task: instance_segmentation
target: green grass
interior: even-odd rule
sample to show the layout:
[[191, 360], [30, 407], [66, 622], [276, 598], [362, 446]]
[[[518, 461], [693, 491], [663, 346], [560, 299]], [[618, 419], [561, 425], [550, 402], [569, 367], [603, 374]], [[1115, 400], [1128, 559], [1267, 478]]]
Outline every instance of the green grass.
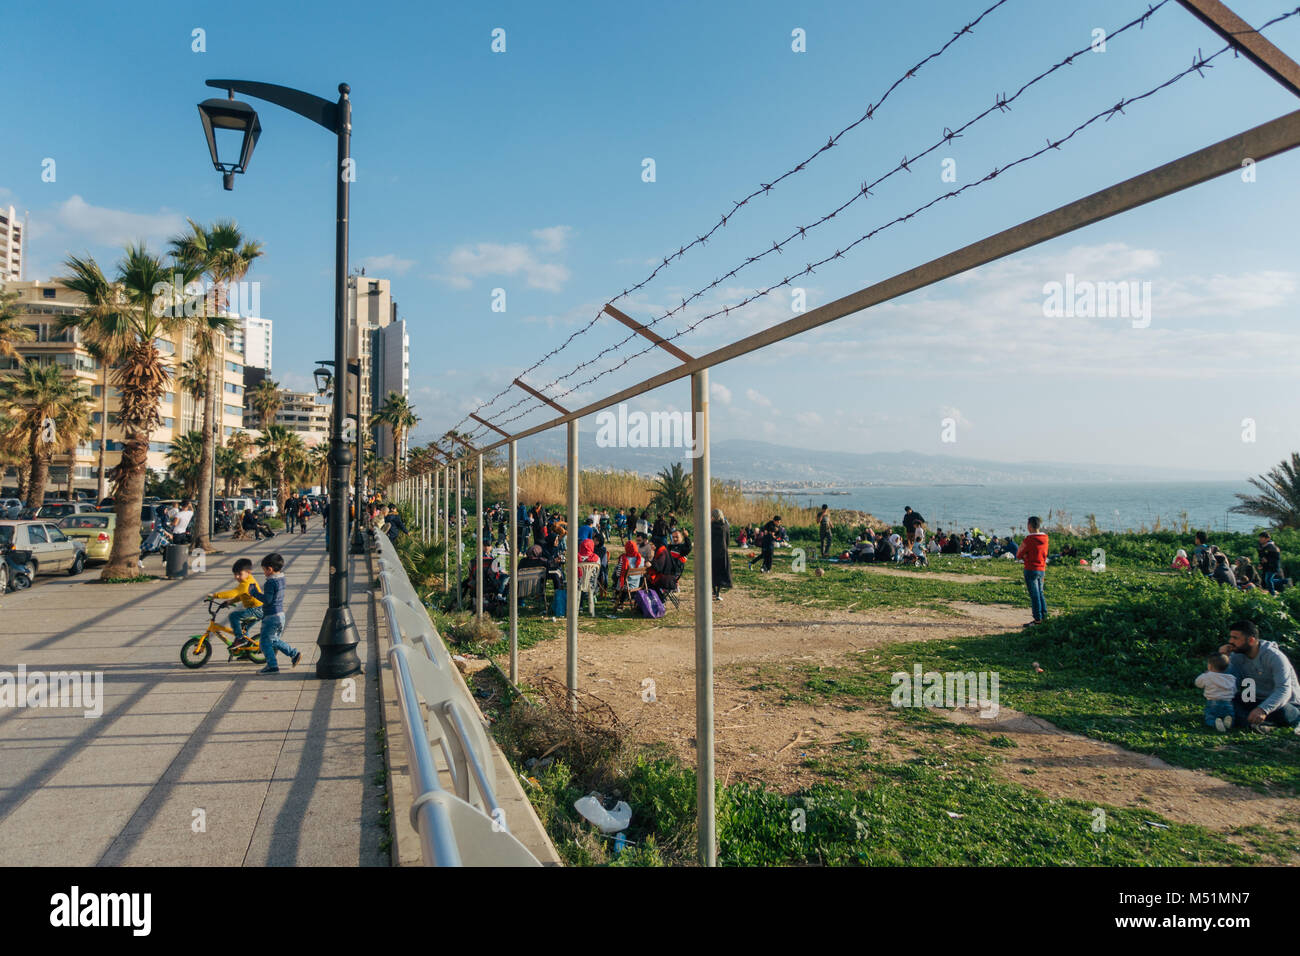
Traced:
[[[895, 763], [872, 756], [870, 742], [855, 737], [806, 765], [829, 780], [788, 796], [746, 783], [717, 788], [719, 863], [737, 866], [808, 865], [902, 865], [1127, 866], [1249, 863], [1257, 858], [1204, 828], [1174, 823], [1150, 812], [1051, 798], [994, 779], [990, 760], [975, 763], [938, 752]], [[615, 856], [611, 840], [595, 833], [571, 807], [585, 793], [568, 764], [556, 762], [539, 775], [528, 793], [567, 865], [673, 865], [693, 862], [695, 851], [695, 772], [670, 758], [637, 757], [615, 781], [618, 793], [634, 810], [627, 837], [634, 846]], [[1266, 830], [1257, 836], [1260, 853], [1287, 853], [1287, 844]], [[1105, 831], [1093, 831], [1097, 809], [1105, 811]]]

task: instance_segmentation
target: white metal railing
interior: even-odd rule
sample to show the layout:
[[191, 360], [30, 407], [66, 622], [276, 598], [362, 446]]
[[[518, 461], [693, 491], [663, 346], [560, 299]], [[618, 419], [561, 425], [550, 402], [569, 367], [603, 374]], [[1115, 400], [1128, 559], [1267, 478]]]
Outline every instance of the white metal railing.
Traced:
[[[538, 866], [542, 865], [511, 832], [493, 785], [492, 748], [476, 704], [386, 535], [378, 534], [380, 579], [384, 594], [381, 603], [391, 639], [388, 661], [394, 677], [410, 763], [412, 798], [410, 819], [420, 838], [423, 863], [432, 866]], [[449, 778], [450, 788], [443, 787], [443, 773]], [[440, 753], [444, 765], [440, 771], [437, 758]]]

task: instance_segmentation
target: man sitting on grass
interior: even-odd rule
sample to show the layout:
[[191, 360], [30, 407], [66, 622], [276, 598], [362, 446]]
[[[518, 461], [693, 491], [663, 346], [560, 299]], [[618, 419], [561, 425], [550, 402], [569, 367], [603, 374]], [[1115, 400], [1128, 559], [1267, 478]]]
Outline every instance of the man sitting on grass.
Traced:
[[1292, 662], [1274, 641], [1259, 641], [1257, 626], [1248, 620], [1231, 624], [1228, 643], [1220, 647], [1220, 652], [1231, 655], [1229, 673], [1237, 679], [1238, 688], [1234, 702], [1234, 724], [1263, 732], [1278, 726], [1290, 727], [1300, 734], [1300, 686]]

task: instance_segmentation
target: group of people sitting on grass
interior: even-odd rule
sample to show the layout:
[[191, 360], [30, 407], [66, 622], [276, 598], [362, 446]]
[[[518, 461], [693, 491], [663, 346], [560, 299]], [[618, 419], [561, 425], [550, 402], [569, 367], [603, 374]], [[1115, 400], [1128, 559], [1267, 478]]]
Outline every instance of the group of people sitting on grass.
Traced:
[[1291, 585], [1283, 570], [1280, 550], [1267, 530], [1258, 534], [1258, 566], [1247, 556], [1241, 555], [1233, 563], [1227, 554], [1209, 542], [1207, 532], [1196, 532], [1192, 558], [1184, 549], [1178, 549], [1171, 566], [1176, 570], [1195, 569], [1220, 583], [1243, 590], [1264, 589], [1273, 595]]
[[[692, 547], [689, 533], [671, 514], [657, 518], [653, 524], [642, 518], [628, 528], [625, 514], [625, 537], [621, 550], [612, 545], [609, 513], [603, 509], [588, 516], [578, 527], [577, 560], [581, 577], [586, 566], [595, 565], [593, 586], [598, 597], [613, 593], [615, 612], [631, 601], [639, 590], [654, 591], [660, 603], [675, 593]], [[542, 568], [556, 591], [567, 591], [566, 569], [568, 524], [564, 515], [549, 515], [538, 503], [529, 512], [528, 528], [535, 543], [522, 548], [517, 569]], [[479, 560], [483, 562], [484, 594], [491, 605], [506, 604], [510, 580], [505, 531], [500, 527], [494, 544], [487, 512], [483, 520], [487, 530], [476, 557], [469, 561], [466, 578], [461, 583], [463, 597], [472, 597], [477, 580]], [[529, 537], [521, 533], [521, 544]], [[509, 514], [495, 508], [495, 514]]]

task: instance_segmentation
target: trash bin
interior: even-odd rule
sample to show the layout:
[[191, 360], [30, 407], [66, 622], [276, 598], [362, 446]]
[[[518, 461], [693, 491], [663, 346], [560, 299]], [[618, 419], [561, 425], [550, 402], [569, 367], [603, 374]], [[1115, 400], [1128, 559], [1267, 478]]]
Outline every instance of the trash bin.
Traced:
[[170, 579], [186, 577], [188, 570], [188, 546], [181, 544], [171, 544], [166, 547], [165, 557], [166, 577]]

